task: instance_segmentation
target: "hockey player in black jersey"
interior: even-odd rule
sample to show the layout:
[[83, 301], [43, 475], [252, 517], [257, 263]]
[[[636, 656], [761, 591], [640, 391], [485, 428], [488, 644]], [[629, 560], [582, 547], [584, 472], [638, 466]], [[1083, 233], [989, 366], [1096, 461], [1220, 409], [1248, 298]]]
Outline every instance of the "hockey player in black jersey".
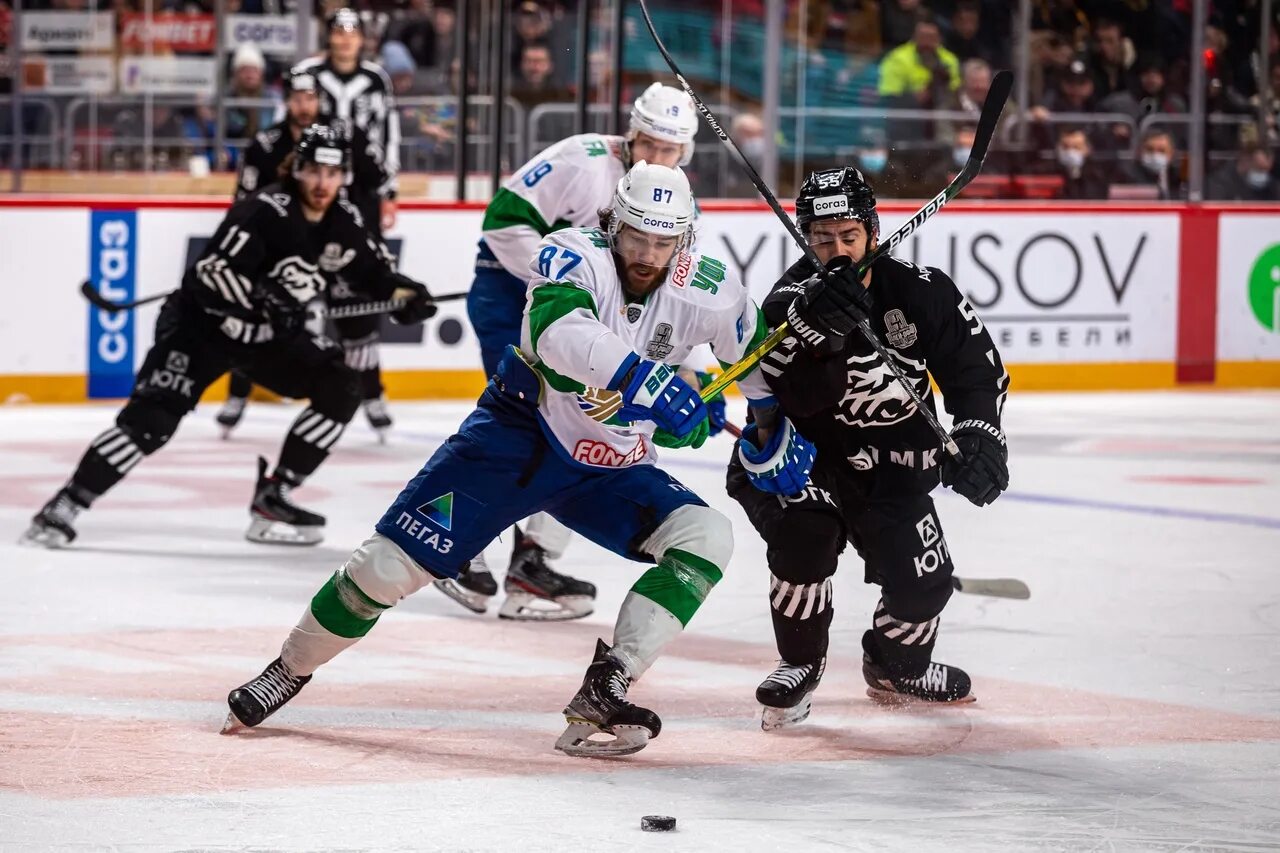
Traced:
[[[313, 75], [317, 82], [320, 120], [341, 130], [365, 135], [360, 146], [382, 166], [380, 174], [357, 173], [347, 192], [351, 201], [359, 208], [371, 230], [379, 236], [394, 224], [397, 211], [397, 176], [399, 168], [400, 129], [390, 79], [380, 65], [360, 59], [364, 44], [363, 22], [356, 11], [342, 7], [327, 18], [328, 48], [322, 55], [300, 62], [292, 71]], [[352, 318], [336, 322], [348, 365], [359, 371], [363, 406], [368, 421], [381, 437], [392, 424], [383, 396], [379, 351], [379, 318]]]
[[[877, 260], [859, 283], [852, 266], [877, 245], [879, 223], [873, 190], [855, 168], [810, 173], [797, 200], [797, 221], [821, 261], [836, 272], [824, 279], [803, 259], [789, 269], [761, 306], [771, 326], [787, 320], [793, 333], [761, 363], [770, 386], [798, 435], [771, 435], [763, 423], [748, 427], [728, 471], [728, 488], [767, 543], [772, 616], [781, 662], [757, 689], [766, 731], [805, 720], [825, 666], [833, 606], [831, 578], [846, 542], [851, 542], [865, 564], [865, 581], [881, 585], [881, 597], [862, 640], [864, 675], [872, 698], [888, 701], [972, 702], [970, 678], [959, 668], [932, 661], [942, 612], [952, 592], [952, 559], [930, 493], [940, 481], [980, 507], [994, 501], [1008, 485], [1006, 442], [1000, 424], [1009, 378], [994, 344], [968, 300], [944, 272], [887, 256]], [[955, 425], [951, 433], [964, 457], [953, 461], [893, 376], [854, 325], [864, 315], [929, 407], [935, 406], [928, 378], [936, 380]]]
[[251, 524], [245, 536], [253, 542], [313, 545], [321, 540], [325, 518], [292, 503], [289, 494], [324, 461], [360, 403], [356, 374], [344, 364], [338, 344], [304, 330], [304, 305], [325, 290], [338, 273], [360, 280], [372, 294], [410, 300], [395, 316], [401, 322], [419, 322], [436, 311], [425, 286], [396, 272], [393, 259], [362, 225], [358, 212], [338, 194], [350, 171], [350, 153], [344, 139], [325, 126], [306, 129], [297, 146], [289, 177], [233, 205], [198, 261], [185, 273], [181, 286], [165, 301], [156, 324], [155, 343], [146, 355], [132, 393], [113, 426], [94, 438], [68, 483], [36, 514], [22, 542], [56, 548], [75, 540], [74, 519], [140, 462], [165, 444], [208, 385], [231, 368], [242, 368], [252, 380], [285, 396], [310, 400], [287, 433], [274, 473], [267, 477], [267, 460], [258, 458], [258, 481], [250, 505]]
[[[315, 76], [306, 71], [288, 74], [285, 84], [285, 118], [255, 135], [242, 157], [235, 198], [241, 200], [250, 194], [285, 177], [281, 170], [304, 130], [317, 122], [319, 110], [319, 98]], [[377, 186], [386, 178], [380, 158], [372, 153], [366, 135], [358, 128], [349, 125], [344, 129], [351, 133], [352, 185]], [[253, 385], [244, 371], [232, 371], [228, 397], [215, 418], [227, 437], [243, 417]], [[349, 321], [368, 325], [377, 321], [362, 319]], [[355, 294], [357, 299], [370, 298], [367, 294]]]

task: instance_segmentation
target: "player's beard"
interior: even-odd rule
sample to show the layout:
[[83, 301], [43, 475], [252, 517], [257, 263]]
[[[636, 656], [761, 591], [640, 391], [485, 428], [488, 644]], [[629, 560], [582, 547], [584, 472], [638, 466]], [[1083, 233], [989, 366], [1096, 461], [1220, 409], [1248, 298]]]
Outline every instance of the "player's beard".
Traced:
[[323, 187], [317, 187], [309, 189], [303, 187], [303, 203], [313, 214], [323, 215], [336, 199], [337, 191], [327, 195]]
[[623, 275], [624, 288], [628, 294], [634, 297], [644, 297], [656, 290], [665, 281], [669, 268], [639, 263], [631, 263], [624, 266]]

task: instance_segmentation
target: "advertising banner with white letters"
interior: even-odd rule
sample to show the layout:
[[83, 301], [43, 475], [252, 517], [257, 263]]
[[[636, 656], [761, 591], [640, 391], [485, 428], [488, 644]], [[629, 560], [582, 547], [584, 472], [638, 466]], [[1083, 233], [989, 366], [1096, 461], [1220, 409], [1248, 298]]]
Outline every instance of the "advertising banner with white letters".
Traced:
[[1221, 361], [1280, 361], [1280, 229], [1274, 216], [1224, 213], [1220, 220], [1220, 233], [1229, 234], [1230, 251], [1219, 252], [1219, 279], [1217, 323], [1217, 354]]
[[27, 52], [41, 52], [61, 50], [108, 50], [113, 47], [115, 34], [115, 15], [111, 12], [34, 11], [24, 11], [21, 16], [20, 48]]
[[246, 44], [256, 45], [264, 54], [291, 57], [297, 53], [298, 34], [297, 17], [290, 15], [255, 15], [234, 14], [226, 16], [224, 23], [224, 36], [225, 48], [230, 51]]
[[200, 94], [213, 96], [216, 85], [216, 62], [213, 58], [184, 56], [164, 56], [156, 57], [132, 56], [120, 58], [120, 91], [124, 94]]
[[116, 76], [115, 60], [108, 56], [44, 56], [23, 58], [24, 85], [29, 91], [53, 94], [108, 94], [114, 91]]

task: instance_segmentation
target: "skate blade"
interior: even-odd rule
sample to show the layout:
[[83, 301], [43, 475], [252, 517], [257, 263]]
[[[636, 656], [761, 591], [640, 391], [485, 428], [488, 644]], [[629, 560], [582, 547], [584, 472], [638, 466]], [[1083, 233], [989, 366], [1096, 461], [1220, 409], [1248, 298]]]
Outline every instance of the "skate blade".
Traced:
[[[649, 729], [642, 726], [620, 725], [612, 727], [612, 731], [606, 731], [594, 723], [579, 718], [567, 717], [568, 726], [556, 742], [555, 749], [573, 757], [608, 758], [633, 754], [643, 749], [651, 738]], [[612, 738], [605, 740], [592, 740], [597, 734]]]
[[521, 621], [565, 621], [583, 618], [594, 613], [594, 599], [588, 596], [564, 596], [554, 599], [549, 599], [537, 596], [521, 591], [508, 591], [499, 613], [499, 618]]
[[247, 727], [237, 718], [233, 712], [229, 712], [220, 730], [219, 734], [232, 734], [242, 730], [247, 730]]
[[886, 707], [932, 706], [932, 707], [970, 704], [976, 702], [977, 696], [972, 693], [960, 698], [947, 700], [930, 700], [890, 690], [868, 687], [866, 692], [868, 697], [877, 704]]
[[262, 544], [303, 546], [316, 545], [323, 541], [323, 528], [316, 526], [294, 526], [278, 521], [255, 517], [245, 535], [246, 540]]
[[229, 440], [231, 437], [234, 430], [234, 425], [221, 425], [220, 430], [220, 438], [223, 440]]
[[805, 695], [800, 703], [792, 707], [786, 708], [778, 708], [770, 706], [763, 706], [761, 726], [762, 730], [768, 732], [780, 730], [801, 723], [809, 718], [812, 705], [812, 693]]
[[447, 596], [474, 613], [482, 614], [486, 612], [490, 596], [485, 595], [468, 590], [463, 587], [454, 580], [445, 578], [436, 580], [433, 585]]
[[69, 544], [70, 540], [63, 532], [52, 529], [45, 529], [32, 526], [19, 539], [16, 544], [23, 547], [38, 548], [43, 548], [51, 550], [57, 550], [65, 547]]

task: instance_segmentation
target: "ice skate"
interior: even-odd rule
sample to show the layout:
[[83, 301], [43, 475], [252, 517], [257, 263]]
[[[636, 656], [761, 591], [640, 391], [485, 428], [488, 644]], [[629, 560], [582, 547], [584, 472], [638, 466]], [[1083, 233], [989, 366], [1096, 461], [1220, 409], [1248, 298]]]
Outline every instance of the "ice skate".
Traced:
[[596, 589], [593, 584], [558, 573], [547, 564], [545, 550], [523, 538], [515, 547], [504, 583], [506, 596], [499, 613], [500, 618], [528, 621], [563, 621], [585, 617], [593, 612]]
[[221, 435], [222, 439], [228, 439], [232, 432], [242, 419], [247, 403], [247, 398], [234, 396], [228, 396], [217, 414], [215, 419], [221, 428]]
[[909, 678], [893, 675], [888, 668], [875, 661], [872, 655], [871, 634], [868, 630], [863, 639], [863, 674], [868, 686], [867, 694], [872, 700], [884, 705], [901, 705], [921, 703], [946, 704], [961, 704], [975, 701], [976, 697], [971, 693], [971, 681], [967, 673], [957, 667], [931, 661], [924, 673], [919, 676]]
[[756, 689], [756, 700], [764, 707], [761, 726], [764, 731], [774, 731], [802, 722], [809, 717], [813, 695], [821, 680], [825, 667], [825, 657], [814, 663], [796, 665], [781, 661], [778, 666]]
[[393, 420], [389, 414], [385, 400], [381, 398], [374, 398], [363, 401], [363, 408], [368, 422], [377, 434], [380, 443], [386, 443], [387, 433], [393, 424]]
[[245, 535], [247, 540], [264, 544], [313, 545], [322, 542], [325, 517], [300, 507], [291, 501], [289, 494], [292, 487], [278, 478], [266, 476], [268, 464], [265, 458], [259, 456], [259, 469], [257, 485], [250, 510], [251, 523]]
[[233, 732], [241, 728], [257, 726], [291, 700], [313, 676], [294, 676], [278, 657], [258, 676], [228, 694], [229, 713], [221, 731], [225, 734]]
[[[568, 726], [555, 745], [556, 749], [574, 757], [613, 757], [632, 754], [644, 748], [650, 740], [657, 737], [661, 729], [661, 721], [654, 712], [629, 702], [626, 695], [631, 681], [622, 664], [612, 656], [610, 646], [598, 639], [594, 660], [587, 670], [582, 686], [564, 710]], [[611, 739], [591, 739], [596, 735], [612, 735]]]
[[54, 549], [63, 547], [75, 540], [77, 534], [72, 523], [85, 506], [74, 499], [68, 490], [64, 487], [32, 518], [31, 524], [17, 544]]
[[485, 613], [490, 599], [498, 592], [497, 581], [488, 569], [483, 552], [472, 559], [469, 564], [461, 569], [456, 579], [443, 578], [433, 582], [436, 588], [474, 613]]

